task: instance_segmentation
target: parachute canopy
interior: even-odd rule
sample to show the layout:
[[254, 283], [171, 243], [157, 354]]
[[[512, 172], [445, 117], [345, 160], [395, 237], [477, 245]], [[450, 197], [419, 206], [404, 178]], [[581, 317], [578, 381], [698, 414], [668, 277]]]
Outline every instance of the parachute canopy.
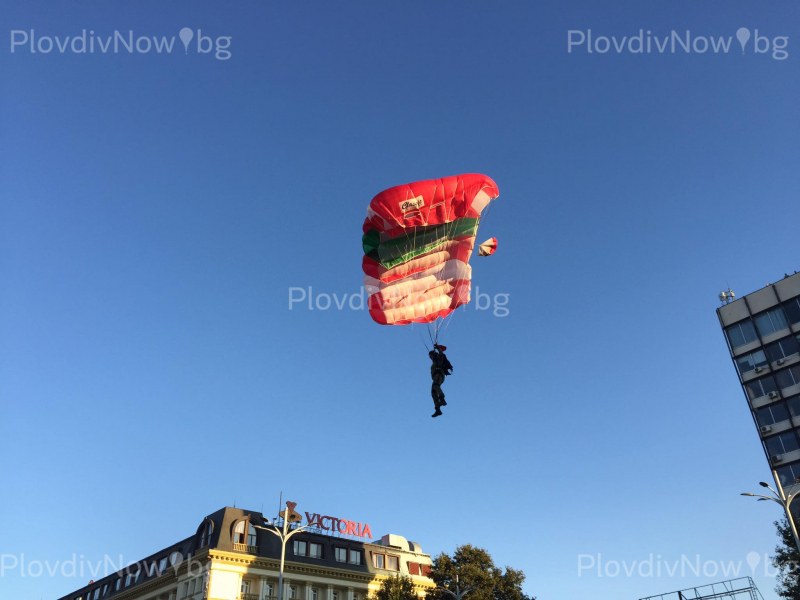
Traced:
[[363, 226], [363, 266], [370, 316], [380, 324], [402, 325], [415, 322], [426, 323], [447, 315], [470, 300], [471, 268], [469, 264], [482, 211], [500, 192], [492, 178], [478, 174], [466, 174], [439, 179], [422, 181], [390, 188], [376, 195], [370, 203]]
[[479, 245], [479, 256], [489, 256], [495, 253], [497, 246], [497, 240], [495, 237], [491, 237]]

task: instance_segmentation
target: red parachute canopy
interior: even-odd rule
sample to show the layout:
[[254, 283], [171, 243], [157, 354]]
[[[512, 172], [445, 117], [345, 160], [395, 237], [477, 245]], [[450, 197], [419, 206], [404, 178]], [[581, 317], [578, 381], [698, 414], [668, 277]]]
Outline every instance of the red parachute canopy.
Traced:
[[478, 174], [465, 174], [441, 179], [422, 181], [390, 188], [376, 195], [370, 203], [363, 227], [363, 267], [370, 315], [377, 323], [399, 325], [416, 322], [427, 323], [444, 316], [470, 300], [471, 268], [469, 264], [482, 211], [500, 192], [492, 178]]

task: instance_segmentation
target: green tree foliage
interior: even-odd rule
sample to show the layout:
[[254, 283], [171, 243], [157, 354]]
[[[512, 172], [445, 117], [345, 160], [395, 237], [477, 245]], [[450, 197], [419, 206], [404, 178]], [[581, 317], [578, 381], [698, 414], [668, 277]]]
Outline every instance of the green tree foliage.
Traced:
[[789, 600], [800, 600], [800, 553], [797, 548], [794, 537], [787, 519], [774, 522], [779, 538], [779, 543], [776, 547], [775, 554], [772, 558], [772, 564], [778, 570], [776, 591], [778, 595]]
[[[457, 548], [452, 556], [442, 553], [434, 559], [430, 575], [438, 588], [444, 588], [456, 594], [456, 583], [460, 591], [469, 590], [463, 600], [537, 600], [523, 593], [522, 586], [526, 575], [521, 571], [506, 567], [505, 571], [496, 567], [488, 551], [469, 545], [464, 545]], [[426, 600], [453, 600], [453, 597], [440, 589], [435, 589], [428, 592]]]
[[375, 593], [374, 600], [418, 600], [418, 597], [414, 591], [412, 582], [409, 577], [397, 575], [397, 576], [388, 578], [383, 581], [379, 590]]

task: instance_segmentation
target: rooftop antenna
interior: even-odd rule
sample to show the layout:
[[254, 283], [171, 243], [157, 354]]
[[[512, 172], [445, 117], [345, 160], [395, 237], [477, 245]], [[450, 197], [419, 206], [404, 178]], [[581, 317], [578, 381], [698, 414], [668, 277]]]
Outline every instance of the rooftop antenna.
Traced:
[[735, 300], [735, 293], [730, 287], [726, 290], [720, 292], [719, 297], [720, 300], [723, 305], [726, 305]]

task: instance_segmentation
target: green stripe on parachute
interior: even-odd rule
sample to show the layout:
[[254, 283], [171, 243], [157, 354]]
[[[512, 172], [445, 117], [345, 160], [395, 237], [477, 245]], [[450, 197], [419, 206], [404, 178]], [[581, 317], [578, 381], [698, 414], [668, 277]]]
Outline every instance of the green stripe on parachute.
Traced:
[[379, 232], [372, 230], [365, 233], [362, 239], [362, 243], [365, 254], [376, 260], [385, 268], [391, 268], [434, 250], [439, 246], [458, 237], [468, 236], [475, 237], [480, 219], [464, 218], [445, 224], [426, 227], [417, 227], [409, 230], [405, 235], [381, 241]]

